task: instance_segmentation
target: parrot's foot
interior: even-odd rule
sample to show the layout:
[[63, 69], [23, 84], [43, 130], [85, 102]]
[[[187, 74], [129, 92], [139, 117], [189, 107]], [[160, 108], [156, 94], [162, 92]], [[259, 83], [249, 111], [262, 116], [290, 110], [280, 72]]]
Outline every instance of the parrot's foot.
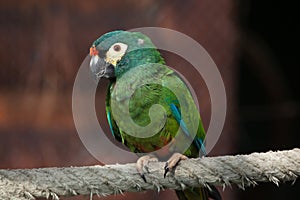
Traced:
[[166, 163], [164, 169], [165, 170], [164, 175], [164, 179], [169, 171], [173, 171], [181, 160], [185, 160], [189, 158], [184, 155], [179, 153], [174, 153], [169, 159]]
[[141, 157], [137, 160], [136, 167], [137, 170], [145, 182], [147, 182], [145, 176], [145, 172], [149, 173], [148, 168], [148, 163], [151, 162], [157, 162], [158, 160], [158, 158], [151, 154], [147, 155]]

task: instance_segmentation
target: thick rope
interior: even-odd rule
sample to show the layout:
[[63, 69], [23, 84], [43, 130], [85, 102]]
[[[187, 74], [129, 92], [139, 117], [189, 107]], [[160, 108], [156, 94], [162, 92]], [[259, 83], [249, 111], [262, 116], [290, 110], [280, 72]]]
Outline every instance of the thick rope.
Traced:
[[134, 164], [80, 167], [60, 168], [24, 169], [10, 170], [0, 170], [0, 199], [34, 199], [38, 197], [44, 197], [52, 199], [59, 199], [59, 196], [92, 195], [104, 196], [113, 194], [117, 194], [129, 191], [134, 192], [145, 190], [159, 190], [168, 188], [173, 189], [183, 189], [187, 187], [192, 187], [214, 185], [220, 185], [224, 187], [232, 184], [236, 184], [243, 189], [247, 186], [255, 185], [259, 182], [272, 182], [277, 185], [281, 182], [291, 181], [295, 182], [300, 175], [300, 149], [297, 148], [292, 150], [262, 153], [253, 153], [249, 155], [244, 155], [213, 157], [208, 157], [181, 161], [177, 167], [175, 173], [169, 173], [165, 179], [163, 175], [164, 162], [155, 162], [149, 163], [149, 172], [145, 175], [147, 182], [144, 181], [137, 172]]

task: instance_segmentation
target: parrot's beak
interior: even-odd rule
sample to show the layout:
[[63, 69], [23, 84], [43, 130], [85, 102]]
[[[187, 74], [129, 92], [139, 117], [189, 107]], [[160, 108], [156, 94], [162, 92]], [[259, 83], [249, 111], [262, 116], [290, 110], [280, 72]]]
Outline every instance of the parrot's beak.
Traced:
[[114, 76], [114, 68], [111, 64], [106, 62], [105, 59], [101, 58], [96, 48], [95, 47], [91, 47], [90, 50], [90, 54], [91, 58], [90, 63], [90, 69], [93, 74], [97, 80], [103, 77], [108, 78], [113, 78]]

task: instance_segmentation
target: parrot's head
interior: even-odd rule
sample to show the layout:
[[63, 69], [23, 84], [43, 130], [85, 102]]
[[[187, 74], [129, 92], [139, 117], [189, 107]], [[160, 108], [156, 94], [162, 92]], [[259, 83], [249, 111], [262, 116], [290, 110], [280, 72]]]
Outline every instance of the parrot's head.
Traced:
[[93, 74], [98, 78], [104, 77], [110, 79], [114, 79], [120, 77], [127, 71], [137, 66], [149, 63], [159, 63], [164, 64], [164, 61], [160, 54], [154, 45], [148, 37], [143, 34], [138, 32], [118, 31], [113, 31], [103, 35], [95, 41], [93, 43], [90, 49], [90, 53], [91, 59], [90, 64], [90, 68]]

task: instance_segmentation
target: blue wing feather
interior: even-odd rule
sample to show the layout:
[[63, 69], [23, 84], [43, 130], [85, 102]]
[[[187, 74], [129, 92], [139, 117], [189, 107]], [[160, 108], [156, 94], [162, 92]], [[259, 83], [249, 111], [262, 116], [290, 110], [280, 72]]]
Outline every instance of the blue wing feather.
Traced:
[[111, 115], [110, 111], [108, 110], [106, 111], [108, 123], [110, 128], [111, 134], [112, 132], [113, 137], [115, 137], [115, 136], [112, 124]]
[[[182, 120], [181, 115], [177, 106], [173, 103], [170, 104], [171, 111], [173, 116], [180, 125], [180, 127], [186, 135], [186, 136], [191, 137], [191, 136], [184, 121]], [[198, 149], [201, 150], [202, 153], [205, 157], [206, 153], [205, 146], [204, 147], [203, 140], [197, 136], [193, 139]]]

